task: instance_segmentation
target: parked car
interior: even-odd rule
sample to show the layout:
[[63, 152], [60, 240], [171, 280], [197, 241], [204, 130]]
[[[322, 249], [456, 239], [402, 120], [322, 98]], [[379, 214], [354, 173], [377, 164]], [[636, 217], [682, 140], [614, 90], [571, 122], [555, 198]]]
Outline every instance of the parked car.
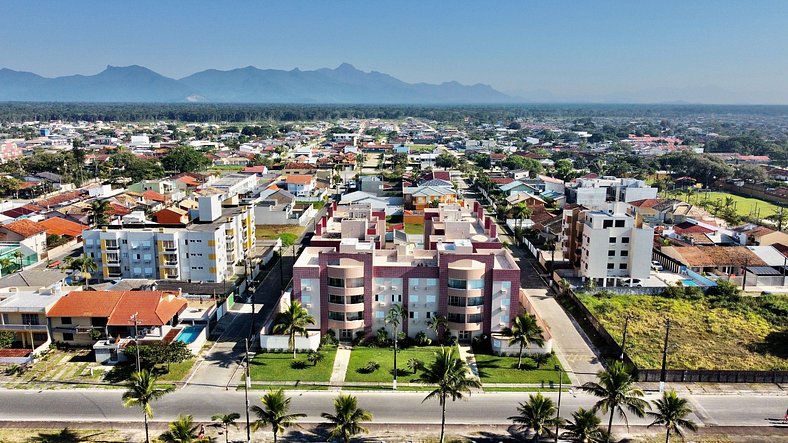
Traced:
[[660, 262], [656, 261], [652, 261], [651, 264], [651, 268], [654, 270], [659, 271], [663, 271], [663, 266]]
[[619, 282], [621, 286], [630, 287], [642, 287], [643, 285], [642, 281], [639, 279], [619, 278]]

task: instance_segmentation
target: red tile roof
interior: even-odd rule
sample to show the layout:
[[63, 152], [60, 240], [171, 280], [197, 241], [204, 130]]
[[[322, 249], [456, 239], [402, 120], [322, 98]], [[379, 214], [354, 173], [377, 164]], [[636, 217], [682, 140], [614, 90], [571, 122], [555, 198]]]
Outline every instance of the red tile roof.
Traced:
[[112, 202], [114, 203], [110, 203], [109, 213], [112, 215], [117, 216], [122, 216], [130, 214], [132, 211], [128, 208], [119, 204]]
[[715, 232], [714, 230], [695, 224], [687, 222], [683, 222], [674, 226], [674, 231], [676, 234], [695, 233], [711, 233]]
[[67, 202], [81, 200], [83, 193], [82, 191], [72, 191], [60, 194], [44, 199], [38, 200], [34, 202], [37, 206], [47, 207], [59, 205]]
[[12, 218], [16, 218], [31, 214], [40, 212], [45, 210], [46, 208], [30, 203], [25, 205], [5, 211], [1, 214]]
[[23, 237], [27, 238], [40, 233], [46, 232], [46, 228], [38, 223], [25, 218], [20, 220], [14, 221], [1, 226], [5, 230], [18, 234]]
[[291, 184], [306, 184], [310, 183], [313, 179], [313, 175], [288, 175], [286, 178], [286, 183]]
[[176, 180], [180, 181], [188, 186], [199, 186], [200, 184], [201, 183], [194, 178], [189, 176], [184, 176], [176, 179]]
[[284, 169], [315, 169], [315, 165], [314, 165], [307, 163], [298, 163], [294, 162], [286, 165]]
[[259, 165], [255, 166], [249, 166], [244, 168], [239, 172], [246, 173], [264, 173], [266, 168], [265, 165]]
[[48, 313], [47, 317], [96, 317], [107, 318], [109, 326], [125, 326], [131, 324], [131, 317], [136, 314], [140, 326], [162, 326], [187, 307], [186, 299], [170, 292], [158, 291], [73, 291], [59, 299]]
[[150, 190], [142, 192], [142, 197], [146, 200], [154, 201], [158, 202], [162, 202], [162, 203], [167, 201], [167, 197], [164, 195], [158, 192], [151, 190]]
[[5, 349], [0, 349], [0, 357], [4, 357], [7, 358], [12, 357], [16, 358], [29, 356], [33, 352], [29, 349], [17, 349], [7, 348]]
[[663, 200], [659, 199], [641, 199], [643, 200], [638, 200], [630, 202], [630, 205], [641, 208], [651, 208], [658, 204]]
[[81, 235], [83, 230], [87, 229], [89, 227], [75, 222], [58, 217], [53, 217], [40, 222], [38, 223], [45, 227], [47, 234], [54, 234], [62, 236], [77, 237]]

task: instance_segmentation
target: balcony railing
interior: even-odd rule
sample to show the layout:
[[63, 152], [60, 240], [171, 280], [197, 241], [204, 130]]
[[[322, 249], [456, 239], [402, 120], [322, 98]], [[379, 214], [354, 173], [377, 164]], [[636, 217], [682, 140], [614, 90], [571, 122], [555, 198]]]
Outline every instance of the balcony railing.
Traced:
[[0, 324], [0, 330], [11, 331], [47, 331], [47, 325], [39, 325], [17, 324]]

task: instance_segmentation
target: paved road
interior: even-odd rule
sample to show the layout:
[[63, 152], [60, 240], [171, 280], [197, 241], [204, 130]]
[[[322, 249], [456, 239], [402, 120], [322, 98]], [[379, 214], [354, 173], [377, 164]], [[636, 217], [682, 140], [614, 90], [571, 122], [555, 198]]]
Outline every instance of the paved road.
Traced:
[[[0, 417], [7, 421], [37, 421], [44, 417], [53, 422], [77, 421], [100, 422], [140, 421], [138, 409], [123, 408], [120, 400], [122, 390], [97, 390], [39, 391], [7, 390], [0, 392]], [[690, 418], [707, 426], [775, 426], [781, 420], [788, 402], [788, 395], [702, 395], [688, 396], [698, 414]], [[234, 411], [242, 412], [244, 408], [244, 392], [191, 386], [168, 395], [153, 405], [155, 421], [170, 421], [180, 413], [192, 413], [196, 421], [207, 421], [214, 413]], [[436, 401], [422, 402], [425, 393], [391, 392], [355, 392], [362, 407], [369, 409], [373, 414], [377, 423], [410, 423], [435, 424], [440, 422], [440, 412]], [[446, 422], [456, 424], [507, 424], [506, 418], [514, 414], [518, 403], [526, 399], [526, 393], [475, 393], [466, 401], [458, 401], [448, 405]], [[320, 413], [331, 410], [335, 392], [293, 392], [292, 410], [308, 414], [304, 422], [321, 422]], [[562, 399], [562, 415], [567, 416], [579, 407], [590, 407], [596, 399], [580, 392], [574, 397], [564, 392]], [[253, 391], [249, 404], [256, 404], [263, 391]], [[647, 423], [644, 419], [631, 418], [630, 423], [634, 425]], [[657, 394], [648, 394], [647, 399], [655, 399]], [[555, 399], [557, 393], [545, 393]], [[617, 418], [613, 423], [622, 424]]]

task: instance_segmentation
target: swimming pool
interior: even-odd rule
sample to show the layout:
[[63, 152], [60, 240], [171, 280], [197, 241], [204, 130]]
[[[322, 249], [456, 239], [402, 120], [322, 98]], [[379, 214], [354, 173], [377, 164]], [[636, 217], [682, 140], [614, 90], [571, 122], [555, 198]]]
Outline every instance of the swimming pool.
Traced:
[[195, 341], [204, 328], [204, 325], [194, 325], [186, 327], [180, 332], [175, 340], [189, 344]]
[[686, 279], [681, 281], [681, 283], [685, 286], [700, 286], [694, 281], [689, 279]]

